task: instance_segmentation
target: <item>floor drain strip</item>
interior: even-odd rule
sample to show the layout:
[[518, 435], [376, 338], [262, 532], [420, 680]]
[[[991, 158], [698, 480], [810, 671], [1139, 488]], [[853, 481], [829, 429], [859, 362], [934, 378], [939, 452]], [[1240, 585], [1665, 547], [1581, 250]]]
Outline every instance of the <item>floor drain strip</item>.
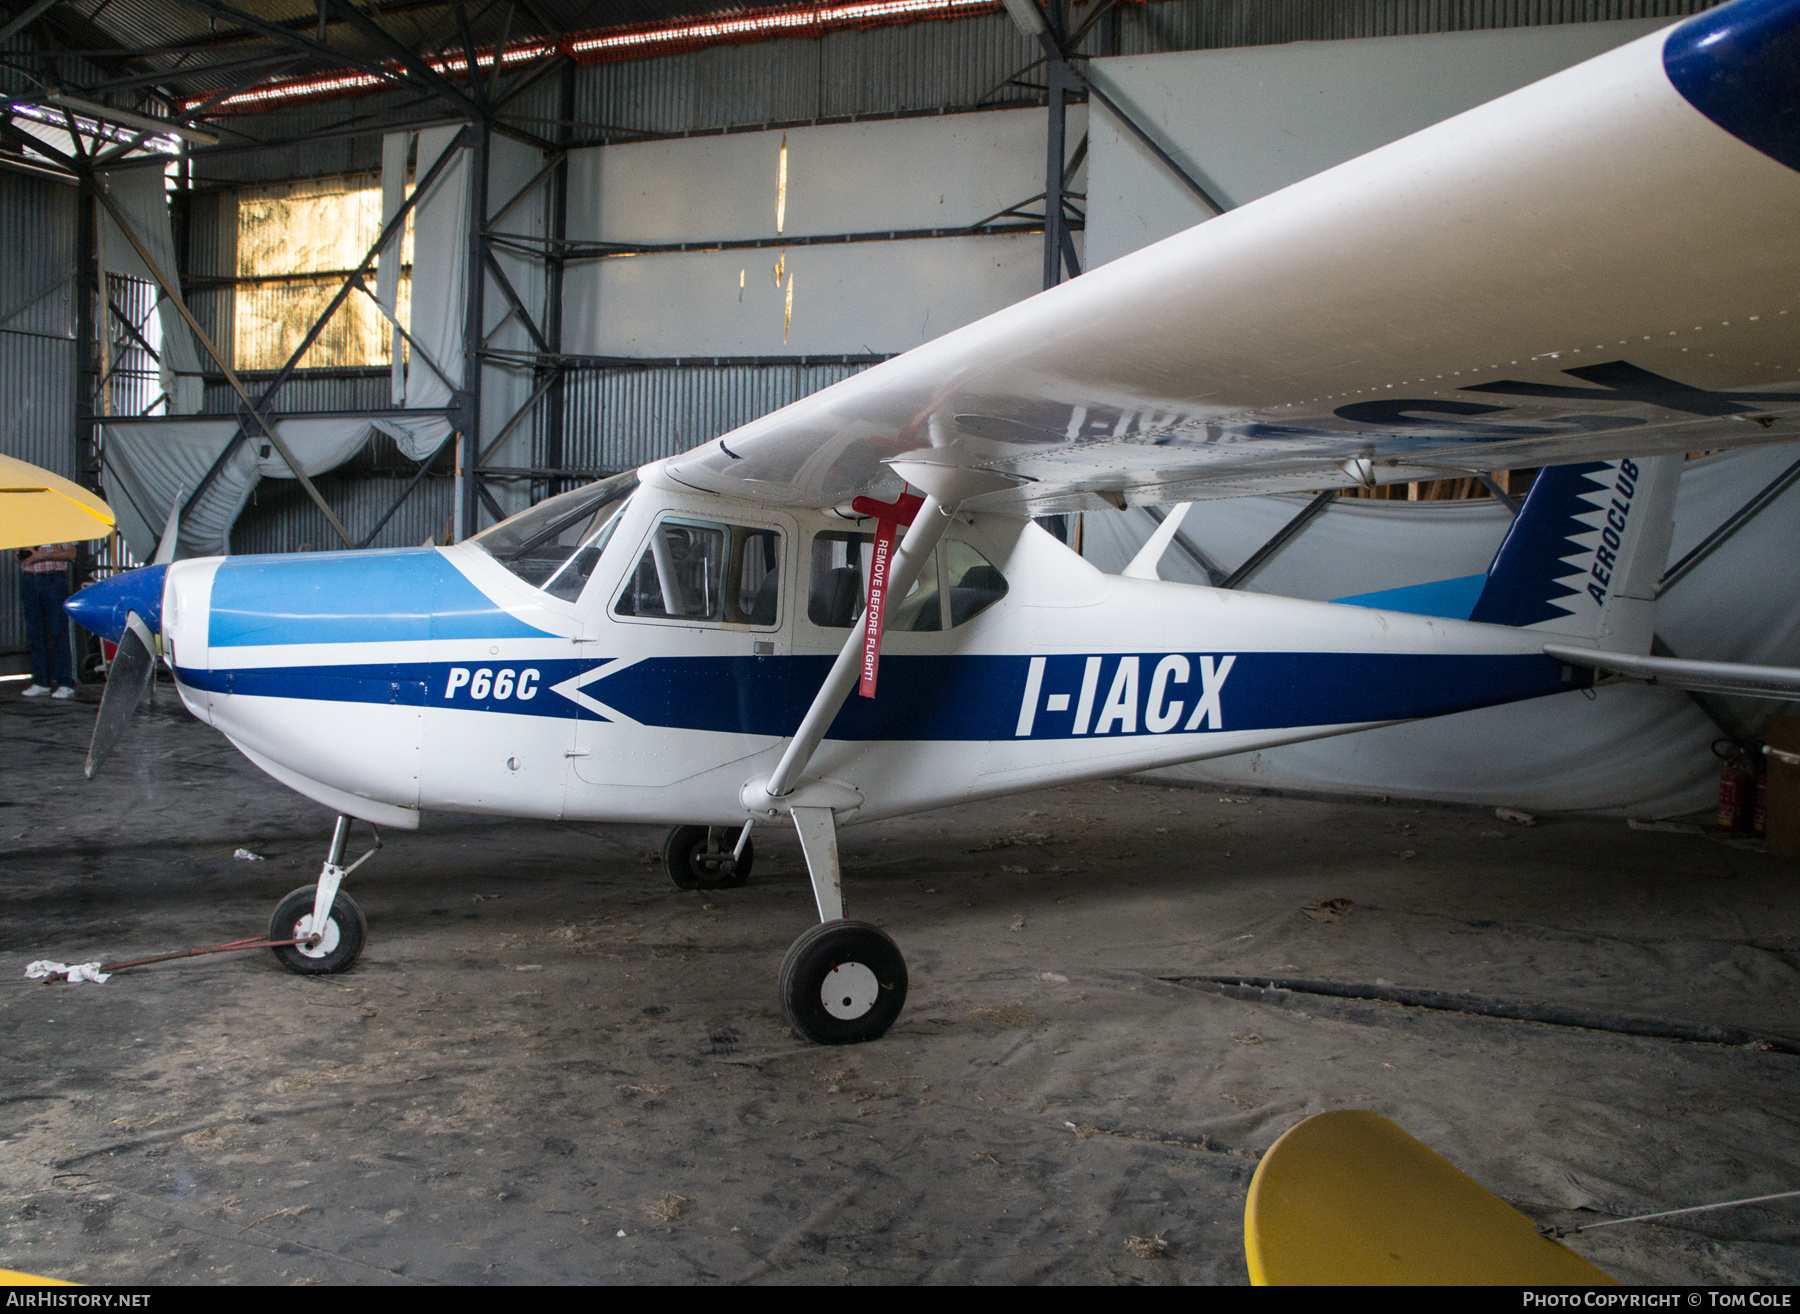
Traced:
[[1457, 992], [1357, 983], [1236, 975], [1217, 976], [1167, 976], [1158, 978], [1168, 983], [1214, 991], [1229, 997], [1272, 1003], [1284, 1002], [1279, 996], [1299, 995], [1390, 1003], [1427, 1010], [1458, 1013], [1610, 1033], [1695, 1043], [1753, 1048], [1789, 1054], [1800, 1054], [1800, 1041], [1724, 1026], [1679, 1022], [1627, 1014], [1615, 1014], [1555, 1004], [1504, 1000]]

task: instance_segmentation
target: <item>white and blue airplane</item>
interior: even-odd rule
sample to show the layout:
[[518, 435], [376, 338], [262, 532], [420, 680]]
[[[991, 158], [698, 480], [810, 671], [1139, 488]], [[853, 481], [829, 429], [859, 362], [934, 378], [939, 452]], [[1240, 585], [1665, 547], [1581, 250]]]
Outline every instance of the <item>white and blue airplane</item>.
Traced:
[[[84, 626], [121, 643], [90, 753], [90, 776], [116, 741], [160, 655], [188, 707], [280, 782], [340, 814], [320, 880], [283, 900], [270, 925], [278, 959], [303, 974], [346, 971], [361, 951], [365, 921], [342, 883], [351, 820], [410, 830], [427, 810], [674, 825], [664, 863], [683, 887], [741, 885], [751, 874], [753, 828], [792, 823], [802, 844], [820, 921], [796, 941], [780, 972], [782, 1005], [798, 1033], [822, 1044], [874, 1039], [899, 1015], [908, 985], [902, 952], [881, 929], [845, 917], [836, 832], [855, 822], [1547, 695], [1622, 676], [1706, 689], [1800, 698], [1800, 672], [1651, 657], [1656, 585], [1666, 563], [1678, 466], [1685, 451], [1795, 439], [1800, 421], [1800, 0], [1735, 0], [1088, 273], [679, 456], [560, 495], [450, 548], [179, 560], [87, 587], [67, 607]], [[1121, 577], [1101, 573], [1033, 522], [1045, 513], [1428, 479], [1524, 465], [1545, 469], [1486, 575], [1325, 604], [1159, 581], [1174, 515]]]

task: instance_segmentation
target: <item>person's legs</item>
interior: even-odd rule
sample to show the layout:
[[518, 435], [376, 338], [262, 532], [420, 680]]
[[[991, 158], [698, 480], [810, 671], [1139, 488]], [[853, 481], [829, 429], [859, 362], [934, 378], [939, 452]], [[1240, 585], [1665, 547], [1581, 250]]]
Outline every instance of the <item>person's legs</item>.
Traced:
[[40, 577], [46, 582], [44, 598], [51, 656], [50, 667], [60, 688], [72, 689], [74, 684], [68, 617], [63, 605], [68, 596], [67, 573], [62, 571]]
[[53, 686], [49, 662], [49, 639], [47, 619], [43, 608], [41, 582], [46, 577], [21, 571], [19, 585], [20, 601], [27, 633], [33, 686]]

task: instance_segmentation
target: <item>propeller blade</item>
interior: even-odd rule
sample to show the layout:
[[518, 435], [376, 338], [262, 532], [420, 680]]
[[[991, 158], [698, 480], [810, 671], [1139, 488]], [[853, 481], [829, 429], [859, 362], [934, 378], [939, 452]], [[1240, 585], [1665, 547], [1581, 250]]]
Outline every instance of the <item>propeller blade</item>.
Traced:
[[154, 676], [154, 642], [149, 630], [133, 610], [128, 615], [108, 677], [85, 765], [85, 777], [91, 779], [125, 734], [131, 717], [146, 693]]
[[157, 548], [152, 564], [167, 564], [174, 560], [179, 535], [180, 515], [183, 494], [186, 490], [184, 485], [178, 487], [171, 505], [171, 510]]

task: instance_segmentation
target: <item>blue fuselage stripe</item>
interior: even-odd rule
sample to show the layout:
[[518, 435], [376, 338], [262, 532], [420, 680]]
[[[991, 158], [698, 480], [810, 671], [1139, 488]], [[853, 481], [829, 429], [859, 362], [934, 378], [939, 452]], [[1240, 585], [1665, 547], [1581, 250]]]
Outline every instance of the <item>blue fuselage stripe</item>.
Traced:
[[[828, 731], [832, 739], [963, 741], [1108, 737], [1175, 732], [1275, 730], [1416, 719], [1585, 687], [1592, 677], [1540, 655], [1475, 655], [1261, 652], [1232, 654], [1164, 653], [1030, 656], [885, 656], [877, 698], [851, 697]], [[200, 670], [181, 668], [179, 678], [191, 688], [236, 695], [414, 706], [601, 721], [607, 720], [552, 687], [608, 664], [608, 658], [478, 665], [437, 662]], [[791, 735], [833, 663], [830, 656], [647, 658], [582, 686], [582, 694], [646, 726], [781, 737]], [[1029, 718], [1023, 714], [1033, 664], [1041, 662]], [[1205, 711], [1208, 692], [1216, 702], [1216, 714]]]

